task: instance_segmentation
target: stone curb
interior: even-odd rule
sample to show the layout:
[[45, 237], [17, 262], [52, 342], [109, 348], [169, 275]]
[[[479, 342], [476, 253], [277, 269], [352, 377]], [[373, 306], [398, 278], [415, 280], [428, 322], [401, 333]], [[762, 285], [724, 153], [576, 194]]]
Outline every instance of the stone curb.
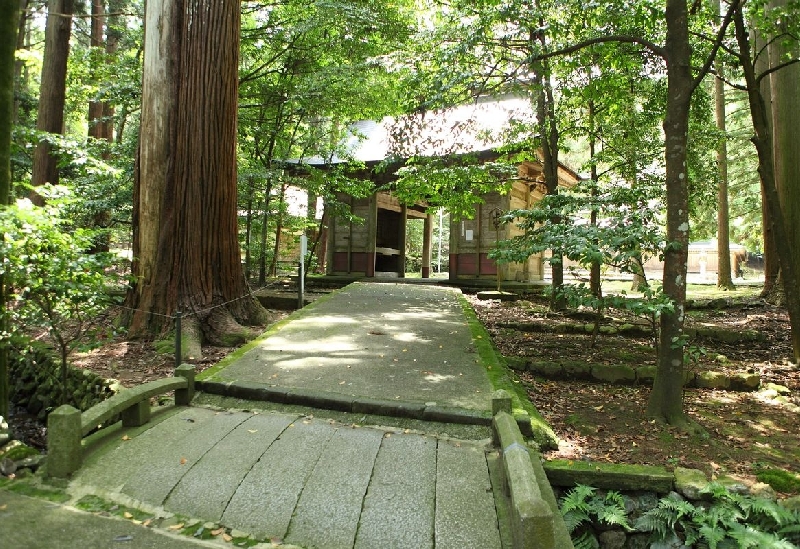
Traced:
[[511, 502], [511, 528], [514, 549], [564, 549], [571, 548], [572, 544], [564, 522], [560, 514], [550, 485], [540, 465], [537, 470], [536, 464], [541, 460], [537, 452], [532, 452], [527, 446], [516, 419], [511, 414], [511, 396], [505, 391], [501, 390], [494, 393], [492, 404], [494, 416], [492, 421], [495, 442], [500, 448], [504, 489]]
[[[326, 392], [272, 387], [250, 382], [234, 382], [196, 381], [197, 390], [211, 394], [250, 400], [298, 405], [344, 412], [379, 415], [446, 423], [490, 426], [493, 418], [486, 412], [464, 409], [447, 408], [423, 404], [349, 396]], [[523, 425], [527, 419], [527, 429], [530, 430], [530, 420], [525, 415], [514, 419]]]
[[[600, 382], [623, 385], [644, 385], [651, 386], [655, 377], [656, 366], [642, 366], [638, 368], [622, 365], [597, 365], [569, 362], [538, 362], [516, 357], [503, 357], [511, 370], [528, 372], [551, 380], [578, 380]], [[757, 391], [761, 385], [759, 373], [741, 372], [730, 374], [714, 371], [694, 372], [686, 371], [684, 386], [693, 388], [718, 389], [746, 392]]]
[[571, 488], [579, 484], [591, 486], [602, 489], [629, 491], [645, 491], [666, 494], [674, 489], [675, 477], [673, 473], [662, 467], [637, 465], [598, 463], [576, 460], [549, 460], [542, 465], [550, 483], [555, 486]]

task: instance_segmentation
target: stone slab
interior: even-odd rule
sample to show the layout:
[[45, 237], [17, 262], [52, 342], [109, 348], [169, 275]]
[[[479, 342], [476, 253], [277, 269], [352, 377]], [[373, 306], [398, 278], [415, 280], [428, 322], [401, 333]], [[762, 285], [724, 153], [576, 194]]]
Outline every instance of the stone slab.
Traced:
[[279, 414], [258, 414], [250, 417], [225, 436], [208, 451], [183, 477], [170, 494], [164, 507], [173, 512], [211, 521], [219, 521], [240, 482], [254, 465], [281, 434], [298, 416]]
[[[395, 549], [406, 548], [424, 549], [433, 547], [433, 533], [436, 472], [436, 438], [402, 434], [386, 436], [378, 453], [368, 491], [363, 503], [363, 508], [355, 544], [355, 549]], [[386, 520], [392, 516], [397, 520]]]
[[121, 491], [136, 500], [155, 505], [162, 505], [172, 490], [183, 477], [217, 442], [249, 417], [248, 413], [218, 412], [206, 410], [208, 416], [200, 428], [195, 428], [188, 436], [184, 436], [179, 440], [161, 438], [161, 444], [153, 447], [144, 460], [138, 462], [130, 461], [129, 466], [134, 465], [136, 472], [130, 476]]
[[40, 499], [32, 498], [0, 489], [0, 545], [5, 549], [105, 549], [113, 548], [136, 549], [191, 549], [221, 547], [215, 543], [182, 536], [167, 530], [137, 525], [130, 521], [114, 517], [105, 517], [83, 512]]
[[115, 439], [107, 444], [102, 450], [87, 456], [84, 467], [77, 472], [76, 479], [85, 484], [101, 487], [112, 492], [119, 492], [127, 481], [136, 473], [140, 465], [149, 461], [151, 456], [165, 445], [164, 441], [170, 441], [171, 446], [178, 447], [184, 438], [193, 436], [194, 431], [203, 428], [215, 416], [212, 411], [200, 408], [187, 408], [144, 431], [134, 434], [135, 429], [120, 429]]
[[311, 474], [334, 431], [324, 420], [299, 420], [292, 423], [265, 452], [238, 486], [223, 515], [222, 522], [228, 526], [252, 533], [258, 538], [285, 537], [296, 505], [307, 479]]
[[308, 479], [299, 500], [286, 537], [287, 542], [306, 547], [316, 547], [328, 549], [349, 549], [353, 547], [363, 502], [371, 476], [374, 462], [384, 436], [383, 431], [363, 428], [337, 429], [320, 457], [319, 464]]
[[354, 283], [324, 300], [310, 305], [277, 330], [254, 342], [246, 352], [207, 379], [220, 382], [247, 382], [307, 392], [335, 393], [351, 402], [358, 397], [401, 402], [424, 403], [434, 401], [440, 406], [489, 411], [492, 388], [488, 376], [474, 349], [470, 327], [464, 314], [457, 289], [399, 284]]
[[452, 443], [441, 441], [438, 446], [437, 463], [435, 534], [435, 548], [440, 549], [462, 549], [466, 547], [480, 547], [484, 549], [500, 549], [501, 543], [492, 489], [485, 452], [482, 447], [462, 444], [458, 446]]

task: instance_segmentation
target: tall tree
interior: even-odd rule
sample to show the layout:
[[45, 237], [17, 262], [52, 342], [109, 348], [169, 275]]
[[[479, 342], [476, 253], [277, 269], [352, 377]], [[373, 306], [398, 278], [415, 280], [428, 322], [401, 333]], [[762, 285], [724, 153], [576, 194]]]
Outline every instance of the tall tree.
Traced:
[[180, 311], [188, 314], [183, 326], [189, 345], [182, 350], [185, 356], [199, 357], [201, 339], [217, 344], [232, 345], [254, 335], [245, 325], [264, 322], [266, 313], [251, 294], [242, 271], [237, 234], [236, 110], [238, 95], [238, 56], [240, 21], [239, 2], [207, 2], [200, 0], [153, 0], [146, 8], [145, 44], [140, 147], [134, 194], [134, 283], [128, 293], [127, 304], [133, 311], [129, 323], [132, 336], [161, 334], [172, 325], [171, 317]]
[[[58, 135], [63, 132], [67, 64], [72, 23], [73, 0], [49, 0], [45, 36], [45, 45], [41, 81], [37, 122], [37, 130]], [[52, 147], [47, 140], [41, 140], [35, 149], [31, 182], [34, 187], [47, 183], [58, 184], [58, 160], [52, 151]], [[32, 198], [35, 203], [42, 204], [44, 200], [34, 191]]]
[[[717, 152], [718, 179], [717, 198], [717, 286], [722, 289], [733, 289], [730, 256], [730, 239], [728, 193], [728, 164], [726, 122], [726, 109], [724, 75], [724, 66], [722, 61], [719, 57], [716, 62], [716, 76], [714, 83], [715, 116], [716, 124], [720, 134]], [[720, 0], [714, 0], [714, 8], [719, 18], [720, 12]]]
[[[18, 0], [0, 0], [0, 35], [6, 38], [0, 42], [0, 208], [4, 208], [9, 203], [11, 186], [11, 170], [10, 165], [11, 135], [14, 106], [14, 90], [15, 56], [17, 25], [20, 4]], [[4, 340], [0, 344], [0, 416], [8, 418], [9, 408], [8, 348]], [[0, 309], [0, 332], [7, 334], [5, 309], [7, 300], [7, 295], [2, 265], [4, 258], [0, 255]]]

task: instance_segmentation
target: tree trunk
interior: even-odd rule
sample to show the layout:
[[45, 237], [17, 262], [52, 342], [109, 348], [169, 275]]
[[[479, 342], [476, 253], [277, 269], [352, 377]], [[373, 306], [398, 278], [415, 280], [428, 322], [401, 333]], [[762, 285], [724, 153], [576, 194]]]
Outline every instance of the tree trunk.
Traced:
[[[17, 22], [20, 4], [18, 0], [0, 0], [0, 35], [7, 38], [0, 41], [0, 208], [4, 208], [9, 202], [11, 194], [11, 172], [10, 168], [11, 134], [14, 109], [14, 87]], [[9, 351], [6, 337], [0, 343], [0, 416], [7, 418], [9, 414]], [[7, 321], [5, 311], [7, 295], [4, 277], [0, 275], [0, 313], [0, 332], [6, 333]], [[0, 265], [4, 259], [0, 255]], [[4, 235], [0, 233], [0, 239]]]
[[[159, 335], [171, 328], [176, 311], [184, 313], [186, 335], [201, 335], [208, 343], [229, 346], [250, 338], [254, 333], [241, 325], [264, 323], [267, 314], [250, 292], [242, 270], [238, 240], [236, 152], [238, 76], [238, 56], [240, 17], [238, 2], [204, 2], [200, 0], [152, 0], [147, 4], [140, 149], [134, 194], [134, 284], [127, 295], [127, 304], [134, 310], [129, 323], [131, 336]], [[181, 350], [186, 355], [198, 356], [197, 346]]]
[[[16, 49], [21, 50], [25, 48], [27, 31], [27, 22], [30, 16], [28, 14], [28, 0], [19, 0], [19, 7], [16, 32]], [[13, 76], [15, 85], [17, 90], [23, 89], [23, 69], [27, 66], [21, 59], [17, 60], [15, 58]], [[19, 123], [20, 98], [21, 94], [16, 93], [14, 98], [13, 113], [11, 119], [15, 125]]]
[[[91, 29], [90, 44], [94, 51], [101, 51], [105, 45], [103, 38], [104, 34], [105, 18], [105, 0], [92, 0], [91, 11]], [[106, 139], [105, 128], [103, 123], [104, 105], [102, 101], [91, 99], [89, 103], [88, 116], [88, 135], [97, 139]]]
[[[779, 272], [779, 266], [776, 240], [771, 228], [772, 223], [769, 218], [769, 211], [767, 205], [766, 192], [763, 181], [761, 181], [761, 200], [764, 272], [764, 285], [761, 296], [771, 302], [776, 297], [775, 291], [778, 286]], [[769, 59], [765, 42], [761, 35], [761, 30], [753, 29], [751, 33], [756, 52], [762, 52], [755, 58], [754, 69], [756, 75], [765, 73], [769, 68]], [[760, 92], [762, 98], [771, 98], [770, 78], [762, 78], [760, 82]], [[768, 131], [772, 133], [772, 126], [771, 109], [767, 108], [766, 113]]]
[[[555, 103], [550, 78], [549, 64], [546, 59], [533, 64], [534, 79], [537, 90], [537, 102], [536, 106], [542, 155], [542, 168], [545, 186], [548, 194], [554, 195], [558, 194], [558, 157], [559, 135], [555, 113]], [[550, 305], [552, 310], [563, 310], [566, 306], [566, 301], [562, 293], [563, 285], [563, 261], [561, 257], [554, 253], [551, 260], [552, 294]], [[532, 30], [530, 41], [539, 40], [542, 48], [546, 47], [545, 33]], [[557, 224], [561, 222], [561, 218], [552, 218], [551, 223]], [[544, 21], [540, 19], [540, 29], [544, 28]]]
[[275, 277], [277, 276], [277, 267], [281, 249], [285, 206], [285, 192], [287, 187], [285, 183], [281, 183], [281, 187], [279, 197], [278, 210], [272, 259], [270, 265], [269, 272], [270, 276]]
[[[728, 192], [728, 161], [727, 146], [724, 77], [724, 67], [722, 61], [718, 59], [716, 63], [717, 76], [714, 81], [715, 116], [717, 128], [721, 134], [716, 157], [719, 174], [717, 193], [717, 287], [726, 290], [734, 289], [731, 270]], [[720, 0], [715, 0], [715, 8], [718, 18], [720, 15]]]
[[687, 421], [682, 402], [684, 377], [683, 334], [685, 307], [689, 233], [688, 206], [688, 186], [686, 162], [689, 106], [693, 89], [693, 80], [690, 67], [690, 54], [687, 5], [685, 0], [666, 0], [666, 22], [667, 28], [665, 52], [668, 71], [668, 82], [666, 114], [663, 126], [665, 137], [666, 189], [666, 245], [664, 254], [663, 291], [675, 305], [673, 311], [664, 311], [661, 316], [657, 371], [647, 408], [648, 416], [672, 425], [685, 425]]
[[[772, 183], [762, 173], [773, 231], [776, 241], [781, 244], [777, 248], [786, 305], [790, 319], [794, 364], [800, 364], [800, 295], [798, 291], [798, 274], [800, 270], [800, 144], [797, 139], [797, 129], [800, 125], [800, 103], [796, 93], [800, 85], [800, 65], [793, 63], [770, 73], [770, 82], [772, 105], [772, 146], [756, 131], [755, 141], [760, 164], [770, 162], [774, 170], [774, 179]], [[784, 39], [786, 35], [780, 35], [771, 40], [768, 48], [771, 67], [777, 67], [789, 56], [796, 60], [799, 48], [796, 42], [790, 43]], [[770, 7], [790, 8], [787, 0], [772, 0]], [[755, 105], [751, 101], [751, 109], [765, 108], [763, 98], [756, 98]], [[763, 124], [762, 132], [769, 132], [768, 124]], [[765, 157], [770, 151], [773, 157]], [[758, 92], [757, 88], [753, 85], [753, 91]], [[772, 196], [773, 188], [777, 196]]]
[[[73, 0], [50, 0], [48, 4], [48, 13], [45, 32], [45, 43], [38, 109], [37, 130], [57, 134], [63, 133], [67, 64], [73, 12]], [[48, 183], [58, 184], [58, 175], [57, 159], [51, 152], [51, 146], [45, 142], [39, 142], [34, 151], [31, 184], [35, 187]], [[42, 205], [44, 201], [40, 195], [33, 190], [31, 198], [37, 205]]]

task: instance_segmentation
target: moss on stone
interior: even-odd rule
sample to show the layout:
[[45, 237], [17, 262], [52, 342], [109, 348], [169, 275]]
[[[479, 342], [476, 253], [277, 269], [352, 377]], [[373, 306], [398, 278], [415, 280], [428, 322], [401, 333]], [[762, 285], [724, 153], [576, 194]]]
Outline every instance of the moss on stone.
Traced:
[[474, 345], [481, 362], [486, 369], [490, 382], [495, 390], [503, 389], [509, 392], [512, 397], [513, 414], [526, 413], [531, 417], [531, 427], [534, 439], [542, 449], [553, 449], [558, 447], [558, 439], [553, 430], [530, 401], [524, 388], [514, 376], [503, 360], [501, 355], [494, 350], [491, 338], [483, 325], [478, 319], [474, 311], [464, 296], [459, 294], [459, 300], [471, 331]]

